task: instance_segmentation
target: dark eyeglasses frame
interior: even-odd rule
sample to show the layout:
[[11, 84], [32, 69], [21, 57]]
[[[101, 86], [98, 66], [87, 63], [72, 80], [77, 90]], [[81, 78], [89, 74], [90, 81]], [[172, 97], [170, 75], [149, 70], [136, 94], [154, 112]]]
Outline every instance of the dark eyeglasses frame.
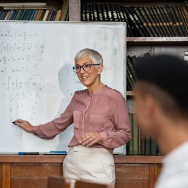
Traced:
[[[100, 64], [87, 64], [87, 65], [90, 65], [90, 69], [88, 70], [87, 71], [84, 69], [85, 64], [81, 66], [79, 66], [80, 69], [79, 72], [76, 72], [76, 66], [73, 67], [73, 70], [75, 73], [79, 73], [81, 71], [81, 67], [82, 69], [87, 72], [88, 71], [91, 70], [91, 65], [100, 65]], [[78, 66], [77, 66], [78, 67]]]

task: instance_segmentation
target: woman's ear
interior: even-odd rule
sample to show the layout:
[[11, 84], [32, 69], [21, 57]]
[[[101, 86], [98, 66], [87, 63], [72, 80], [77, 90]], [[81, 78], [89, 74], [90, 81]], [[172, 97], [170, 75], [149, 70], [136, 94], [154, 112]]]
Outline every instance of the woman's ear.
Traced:
[[98, 74], [101, 74], [103, 70], [103, 64], [100, 64], [98, 67]]

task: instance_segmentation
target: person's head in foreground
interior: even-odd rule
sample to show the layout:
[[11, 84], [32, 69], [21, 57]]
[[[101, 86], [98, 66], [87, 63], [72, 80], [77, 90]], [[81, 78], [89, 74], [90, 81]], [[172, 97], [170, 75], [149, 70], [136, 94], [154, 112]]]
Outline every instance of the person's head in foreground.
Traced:
[[137, 76], [137, 80], [135, 86], [135, 111], [137, 119], [137, 122], [141, 129], [141, 133], [146, 136], [151, 136], [156, 138], [159, 148], [164, 155], [166, 155], [164, 159], [164, 166], [156, 185], [156, 188], [180, 188], [188, 187], [188, 66], [184, 61], [172, 56], [159, 55], [157, 56], [140, 58], [135, 64], [135, 71]]

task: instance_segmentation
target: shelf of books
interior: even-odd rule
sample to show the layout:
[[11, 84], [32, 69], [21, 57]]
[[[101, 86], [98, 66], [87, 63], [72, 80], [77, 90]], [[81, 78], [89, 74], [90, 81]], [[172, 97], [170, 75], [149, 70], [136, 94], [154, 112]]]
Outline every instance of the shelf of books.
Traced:
[[39, 21], [68, 21], [69, 19], [69, 0], [65, 0], [61, 2], [54, 2], [56, 3], [50, 2], [48, 1], [43, 3], [39, 2], [23, 2], [19, 3], [15, 2], [9, 3], [9, 2], [4, 3], [0, 0], [0, 20], [4, 20], [6, 21], [10, 20], [12, 21], [16, 20]]

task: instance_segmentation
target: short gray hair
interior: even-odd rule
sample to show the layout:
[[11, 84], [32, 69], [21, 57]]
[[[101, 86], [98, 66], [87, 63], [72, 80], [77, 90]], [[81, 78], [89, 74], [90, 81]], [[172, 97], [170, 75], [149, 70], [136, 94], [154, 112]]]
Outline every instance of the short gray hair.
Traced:
[[98, 52], [92, 49], [86, 48], [82, 50], [77, 53], [74, 60], [75, 60], [75, 63], [80, 59], [87, 56], [95, 63], [93, 64], [103, 64], [103, 60], [102, 55]]

